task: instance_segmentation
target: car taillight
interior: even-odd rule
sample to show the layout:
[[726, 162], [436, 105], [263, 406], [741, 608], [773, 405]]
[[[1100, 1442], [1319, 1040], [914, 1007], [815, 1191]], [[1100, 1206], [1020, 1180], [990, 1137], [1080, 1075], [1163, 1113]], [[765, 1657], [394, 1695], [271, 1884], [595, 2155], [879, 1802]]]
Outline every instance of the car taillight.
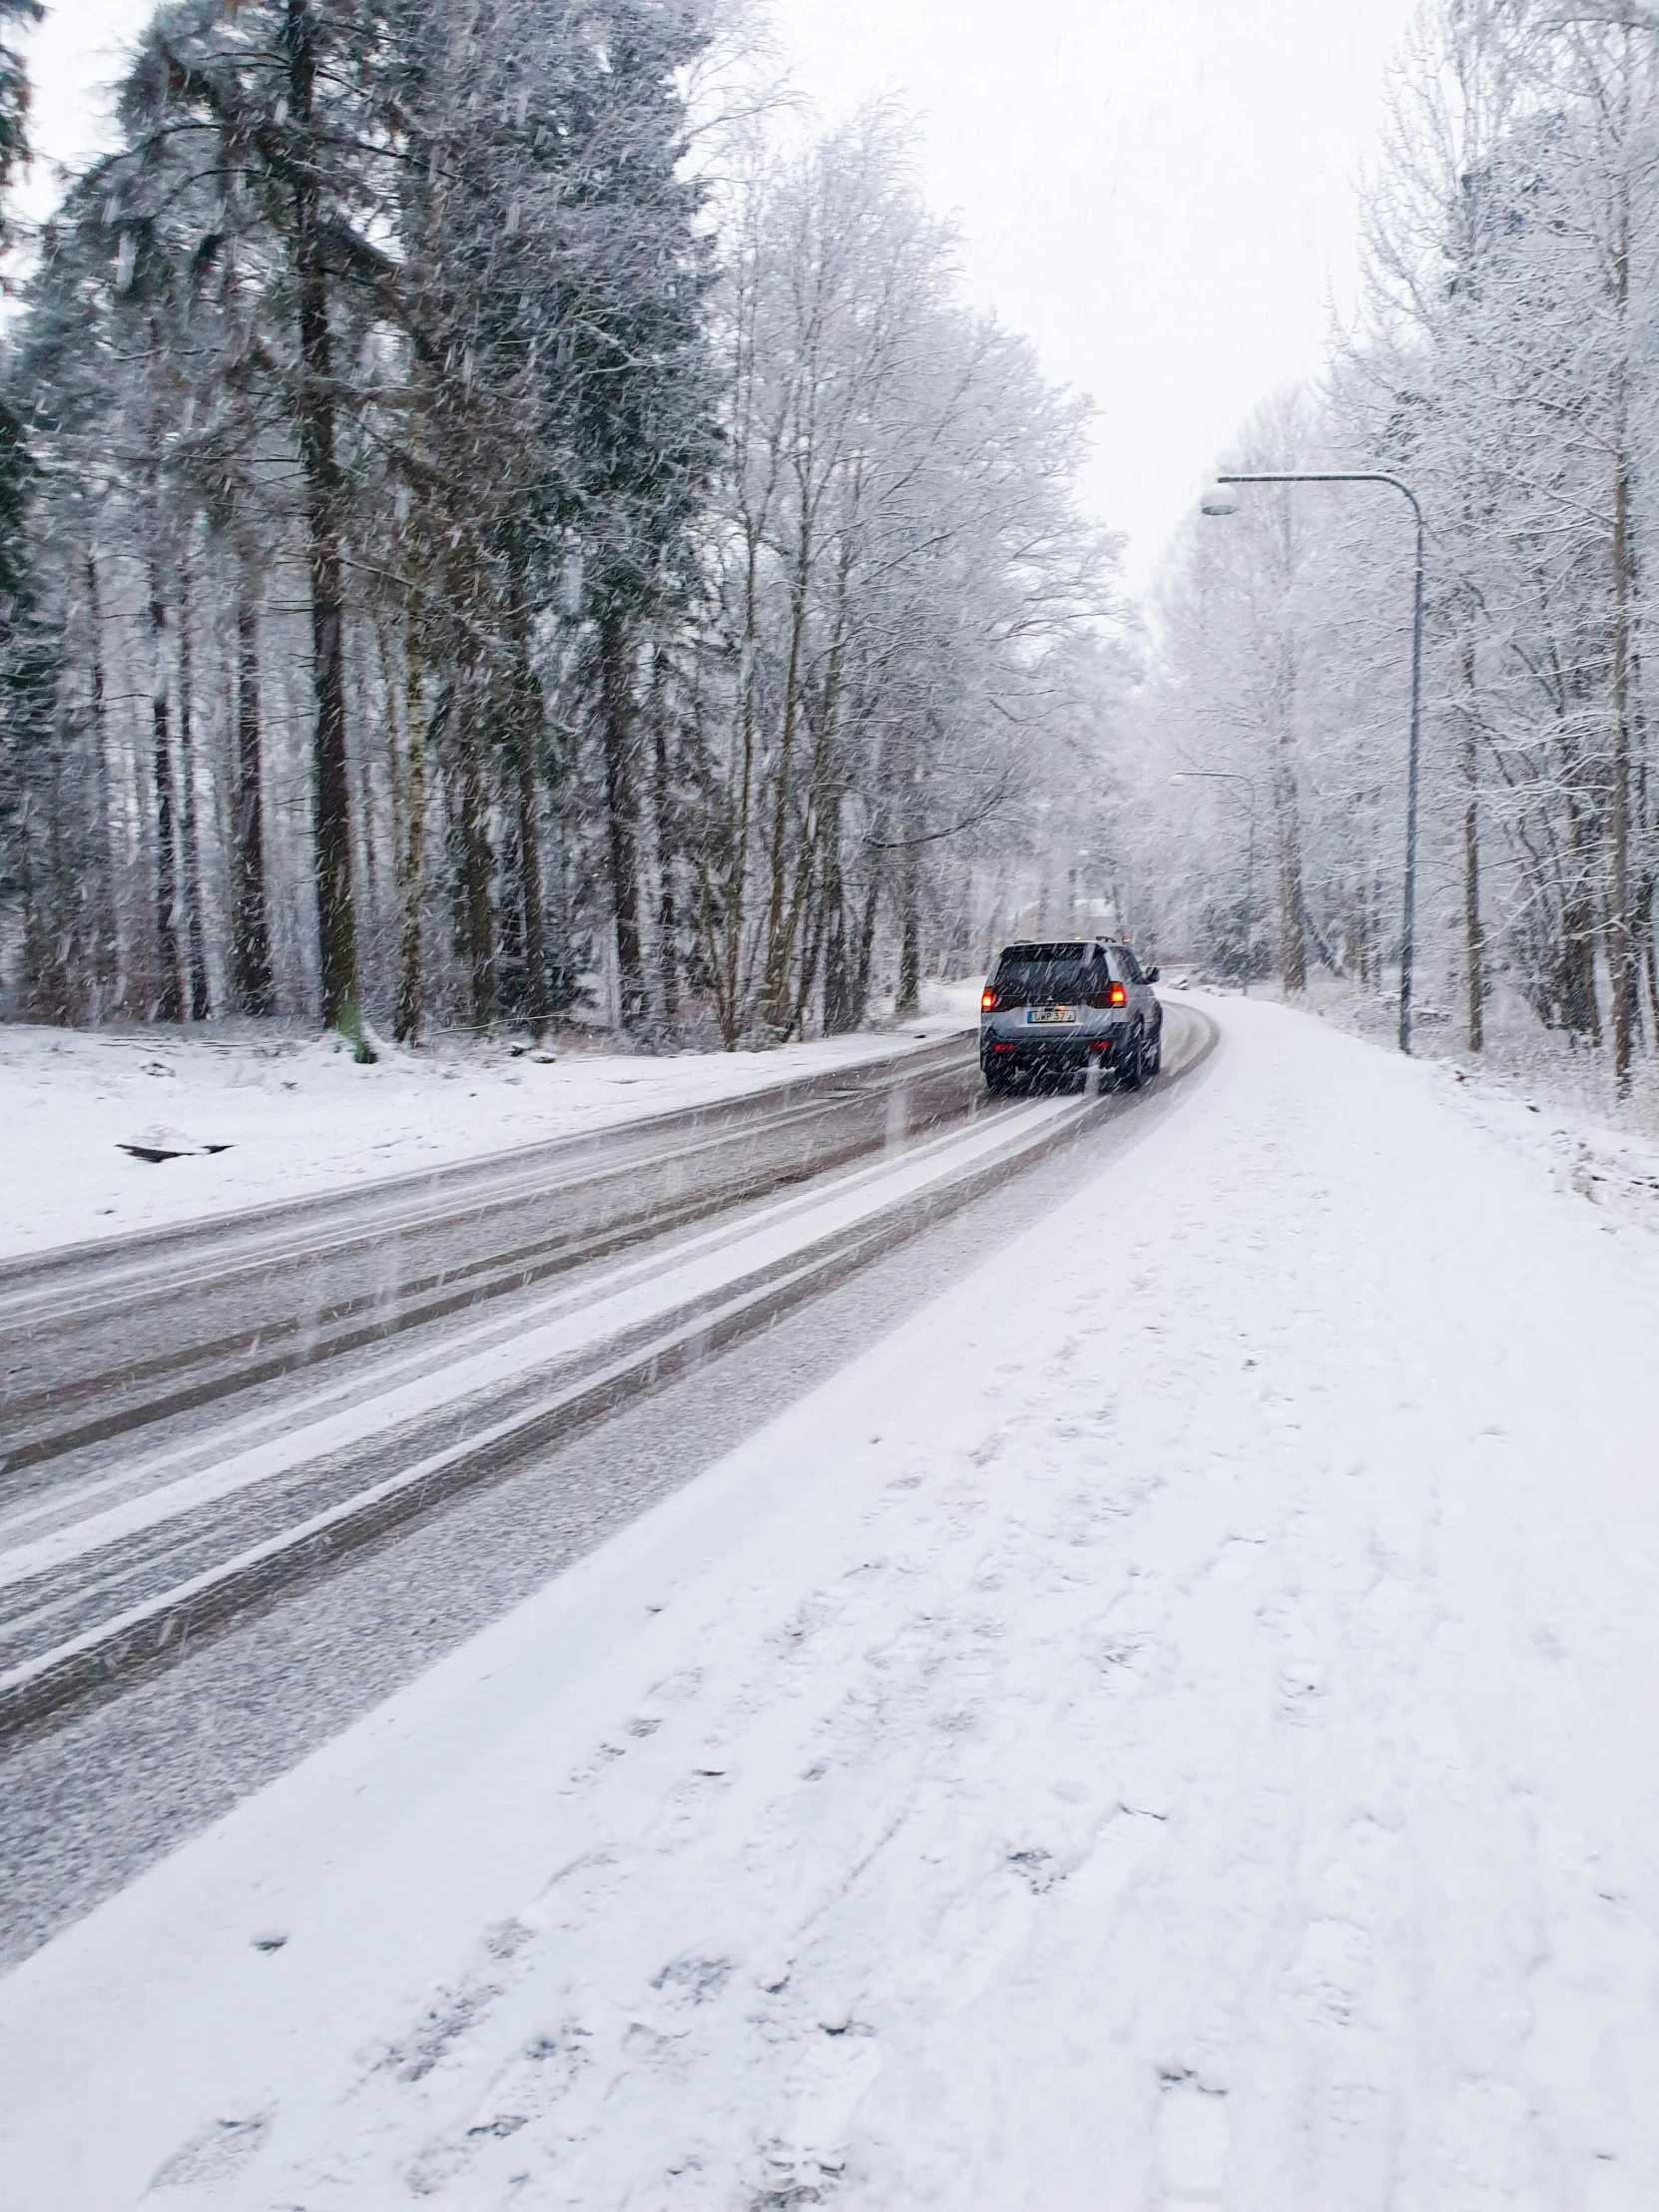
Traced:
[[981, 1004], [982, 1011], [993, 1010], [997, 1003], [997, 995], [995, 989], [988, 986], [982, 991]]
[[1127, 1002], [1126, 987], [1120, 982], [1112, 982], [1106, 990], [1094, 995], [1089, 1003], [1098, 1008], [1113, 1008], [1125, 1006]]
[[1102, 1053], [1108, 1053], [1112, 1048], [1112, 1039], [1108, 1037], [1091, 1040], [1089, 1049]]

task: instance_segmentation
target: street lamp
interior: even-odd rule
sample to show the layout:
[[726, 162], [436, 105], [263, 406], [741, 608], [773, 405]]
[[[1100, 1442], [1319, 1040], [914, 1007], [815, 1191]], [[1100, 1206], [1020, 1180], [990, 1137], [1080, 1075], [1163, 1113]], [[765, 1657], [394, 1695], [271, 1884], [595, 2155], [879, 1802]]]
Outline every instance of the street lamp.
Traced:
[[1241, 773], [1206, 771], [1177, 772], [1173, 780], [1204, 780], [1243, 784], [1250, 796], [1248, 826], [1246, 903], [1246, 943], [1243, 982], [1243, 995], [1248, 995], [1254, 955], [1254, 907], [1253, 888], [1256, 824], [1256, 788], [1253, 780]]
[[1417, 497], [1405, 483], [1391, 474], [1373, 471], [1298, 471], [1221, 474], [1201, 498], [1202, 513], [1219, 517], [1237, 513], [1240, 501], [1230, 487], [1257, 484], [1335, 483], [1381, 485], [1394, 489], [1409, 502], [1415, 521], [1415, 561], [1410, 721], [1408, 747], [1406, 831], [1400, 976], [1398, 1040], [1401, 1053], [1410, 1053], [1419, 765], [1421, 662], [1424, 582], [1424, 519]]

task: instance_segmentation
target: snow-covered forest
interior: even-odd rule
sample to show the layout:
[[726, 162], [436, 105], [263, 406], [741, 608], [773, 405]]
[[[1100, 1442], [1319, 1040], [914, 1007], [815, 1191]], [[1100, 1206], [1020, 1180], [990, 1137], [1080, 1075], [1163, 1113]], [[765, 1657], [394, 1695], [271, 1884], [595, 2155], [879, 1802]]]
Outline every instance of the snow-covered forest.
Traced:
[[[433, 1024], [545, 1026], [578, 1005], [644, 1040], [757, 1041], [854, 1028], [878, 986], [909, 1004], [925, 969], [969, 966], [1023, 900], [1078, 898], [1076, 832], [1106, 813], [1102, 736], [1125, 690], [1113, 547], [1075, 498], [1087, 407], [1045, 381], [1026, 342], [965, 302], [950, 234], [917, 191], [905, 125], [878, 110], [816, 138], [726, 16], [696, 0], [174, 0], [156, 12], [119, 94], [120, 145], [71, 185], [12, 317], [1, 488], [5, 1011], [55, 1022], [281, 1012], [413, 1040]], [[1069, 847], [1056, 864], [1045, 826], [1060, 795]]]
[[[1420, 985], [1457, 1040], [1478, 1051], [1492, 1008], [1609, 1049], [1621, 1089], [1659, 1014], [1654, 938], [1659, 796], [1649, 777], [1653, 560], [1659, 529], [1659, 24], [1649, 9], [1585, 0], [1433, 0], [1393, 72], [1383, 156], [1366, 185], [1366, 299], [1319, 382], [1263, 408], [1224, 460], [1235, 470], [1391, 470], [1415, 490], [1427, 517]], [[1386, 488], [1250, 489], [1231, 519], [1193, 517], [1156, 616], [1161, 651], [1142, 711], [1142, 870], [1164, 935], [1232, 974], [1277, 975], [1293, 993], [1318, 966], [1382, 993], [1398, 950], [1412, 591], [1412, 522], [1407, 504]]]
[[[909, 1005], [924, 971], [970, 971], [998, 936], [1113, 920], [1149, 949], [1300, 992], [1321, 970], [1382, 1000], [1398, 974], [1412, 517], [1385, 488], [1259, 489], [1183, 531], [1157, 590], [1144, 651], [1117, 584], [1114, 546], [1078, 500], [1089, 408], [1047, 380], [1024, 340], [967, 302], [949, 226], [924, 202], [907, 125], [880, 109], [819, 134], [771, 77], [762, 23], [700, 0], [172, 0], [155, 15], [120, 94], [120, 145], [72, 184], [11, 312], [0, 445], [0, 966], [7, 1014], [67, 1022], [276, 1012], [392, 1031], [547, 1024], [576, 1009], [648, 1041], [756, 1042], [855, 1028], [878, 993]], [[1265, 404], [1222, 459], [1236, 470], [1386, 469], [1412, 486], [1428, 519], [1418, 990], [1423, 1017], [1475, 1050], [1495, 1020], [1607, 1049], [1621, 1086], [1659, 1028], [1659, 799], [1648, 783], [1648, 553], [1659, 505], [1659, 27], [1614, 0], [1429, 0], [1389, 83], [1382, 155], [1364, 185], [1365, 288], [1318, 378]], [[15, 65], [0, 105], [0, 157], [15, 168], [27, 109]]]

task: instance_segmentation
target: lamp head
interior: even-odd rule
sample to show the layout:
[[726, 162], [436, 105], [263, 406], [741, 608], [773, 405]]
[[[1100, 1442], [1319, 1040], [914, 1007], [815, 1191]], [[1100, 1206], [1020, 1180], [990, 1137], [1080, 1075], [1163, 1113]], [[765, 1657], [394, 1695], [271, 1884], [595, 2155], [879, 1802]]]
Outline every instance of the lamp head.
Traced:
[[1205, 516], [1225, 517], [1237, 513], [1240, 503], [1236, 487], [1218, 482], [1207, 487], [1201, 499], [1201, 511]]

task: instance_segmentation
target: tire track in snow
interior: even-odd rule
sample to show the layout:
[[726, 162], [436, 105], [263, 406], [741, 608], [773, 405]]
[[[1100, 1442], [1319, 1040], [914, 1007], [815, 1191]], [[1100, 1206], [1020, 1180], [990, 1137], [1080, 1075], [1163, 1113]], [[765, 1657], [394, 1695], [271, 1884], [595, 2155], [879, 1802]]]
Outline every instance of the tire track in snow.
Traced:
[[[223, 2118], [268, 2129], [223, 2203], [390, 2206], [415, 2187], [457, 2205], [911, 2208], [1226, 2205], [1230, 2211], [1626, 2212], [1659, 2199], [1659, 2118], [1653, 2109], [1656, 1789], [1643, 1750], [1659, 1705], [1658, 1518], [1644, 1408], [1659, 1280], [1432, 1104], [1423, 1076], [1270, 1009], [1244, 1009], [1218, 1081], [1113, 1185], [1110, 1249], [1088, 1203], [1012, 1245], [878, 1359], [755, 1441], [739, 1463], [779, 1516], [668, 1591], [643, 1658], [502, 1738], [499, 1756], [550, 1776], [515, 1798], [517, 1890], [481, 1882], [459, 1940], [412, 1944], [409, 1974], [296, 2067], [265, 2052]], [[280, 1957], [294, 1973], [329, 1931], [299, 1923]], [[471, 1860], [427, 1855], [422, 1881], [471, 1883]]]

